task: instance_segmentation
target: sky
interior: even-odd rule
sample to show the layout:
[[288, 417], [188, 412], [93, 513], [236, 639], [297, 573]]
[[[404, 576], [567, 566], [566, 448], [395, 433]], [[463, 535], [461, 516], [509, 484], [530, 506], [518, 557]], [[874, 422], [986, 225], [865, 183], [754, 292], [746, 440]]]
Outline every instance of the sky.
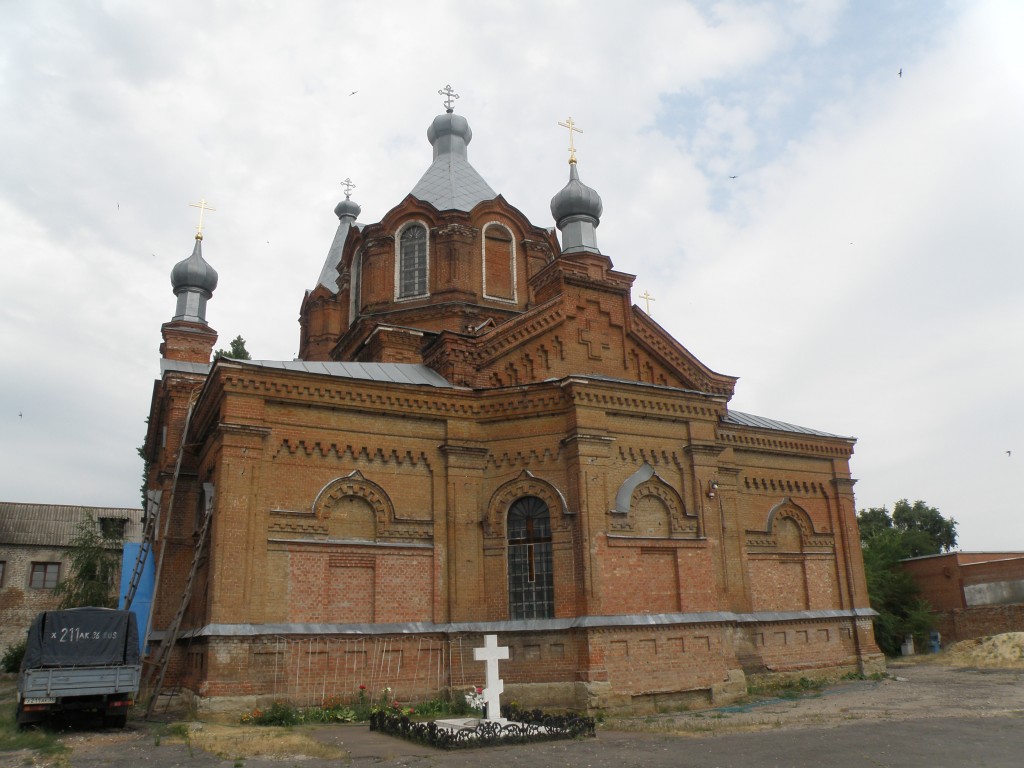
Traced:
[[457, 2], [229, 1], [0, 0], [0, 486], [2, 501], [138, 507], [145, 422], [159, 366], [160, 326], [175, 313], [169, 270], [191, 253], [199, 212], [188, 204], [208, 200], [202, 253], [221, 278], [206, 313], [222, 347], [241, 334], [254, 358], [291, 360], [298, 352], [298, 312], [305, 291], [315, 286], [338, 222], [333, 212], [348, 177], [364, 224], [378, 221], [412, 189], [432, 160], [425, 130], [443, 107], [438, 91], [450, 83], [474, 132], [468, 159], [488, 183], [538, 226], [553, 226], [548, 203], [568, 179], [566, 118], [573, 117], [580, 178], [604, 198], [598, 243], [619, 270], [637, 275], [633, 302], [647, 290], [652, 317], [710, 368], [740, 378], [730, 408], [858, 439], [851, 464], [858, 509], [922, 499], [956, 521], [964, 550], [1024, 550], [1024, 258], [1024, 141], [1024, 4], [1014, 0], [831, 0], [736, 2], [538, 0]]

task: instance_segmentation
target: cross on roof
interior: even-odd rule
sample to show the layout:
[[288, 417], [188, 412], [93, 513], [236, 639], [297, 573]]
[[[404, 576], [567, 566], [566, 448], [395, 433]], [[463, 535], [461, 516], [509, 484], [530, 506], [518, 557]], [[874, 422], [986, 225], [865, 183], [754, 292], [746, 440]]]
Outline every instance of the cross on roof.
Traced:
[[453, 100], [456, 100], [460, 98], [458, 94], [454, 92], [450, 84], [445, 86], [445, 88], [439, 90], [437, 94], [446, 96], [444, 104], [447, 113], [453, 113]]
[[570, 155], [569, 164], [575, 164], [576, 160], [573, 135], [574, 132], [582, 134], [582, 130], [575, 127], [575, 123], [571, 117], [568, 117], [566, 122], [560, 122], [557, 124], [569, 130], [569, 149]]
[[649, 316], [651, 315], [650, 308], [650, 301], [657, 301], [654, 297], [650, 295], [648, 291], [645, 288], [645, 292], [638, 297], [645, 301], [646, 307], [645, 311]]
[[348, 176], [344, 181], [339, 184], [344, 188], [345, 196], [346, 200], [348, 200], [352, 191], [356, 186], [351, 180]]
[[196, 239], [202, 239], [203, 219], [205, 211], [216, 211], [216, 209], [212, 208], [203, 197], [198, 203], [190, 203], [189, 206], [199, 208], [199, 221], [196, 235]]

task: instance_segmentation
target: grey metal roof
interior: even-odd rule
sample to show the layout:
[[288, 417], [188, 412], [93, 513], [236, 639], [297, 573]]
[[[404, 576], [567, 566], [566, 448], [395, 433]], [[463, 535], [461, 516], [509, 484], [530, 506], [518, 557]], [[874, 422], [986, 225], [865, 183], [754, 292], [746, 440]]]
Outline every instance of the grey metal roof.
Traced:
[[433, 369], [421, 364], [338, 362], [306, 361], [238, 360], [233, 359], [228, 362], [266, 368], [345, 378], [367, 380], [389, 383], [423, 385], [441, 388], [452, 388], [451, 384]]
[[[328, 252], [325, 262], [317, 283], [323, 285], [330, 290], [333, 294], [337, 294], [338, 290], [337, 282], [339, 275], [338, 270], [347, 236], [355, 221], [354, 216], [345, 213], [343, 208], [343, 214], [339, 218], [339, 226]], [[353, 203], [355, 210], [359, 210], [357, 206]], [[345, 202], [352, 203], [347, 198]], [[339, 210], [343, 205], [339, 204]]]
[[472, 138], [472, 131], [465, 117], [449, 113], [436, 117], [427, 132], [427, 137], [433, 148], [434, 160], [410, 194], [429, 203], [439, 210], [456, 210], [469, 211], [478, 203], [496, 198], [497, 194], [468, 162], [467, 147]]
[[209, 363], [200, 363], [160, 358], [160, 368], [161, 376], [169, 371], [204, 375], [208, 373], [211, 367]]
[[125, 528], [125, 541], [141, 541], [143, 509], [0, 502], [0, 545], [69, 546], [80, 524], [90, 516], [97, 521], [103, 518], [123, 519], [127, 521]]
[[465, 158], [452, 154], [442, 154], [433, 162], [413, 189], [411, 193], [414, 197], [430, 203], [439, 210], [455, 209], [468, 212], [480, 202], [494, 199], [498, 195], [483, 179]]
[[[184, 637], [209, 636], [313, 635], [410, 634], [440, 633], [447, 634], [494, 633], [534, 631], [562, 631], [574, 628], [631, 627], [643, 627], [688, 624], [733, 624], [809, 621], [870, 617], [878, 614], [871, 608], [854, 608], [850, 609], [829, 609], [777, 612], [736, 613], [726, 611], [661, 614], [641, 614], [586, 616], [571, 618], [468, 622], [437, 624], [425, 622], [378, 624], [286, 623], [250, 624], [209, 624], [185, 633]], [[162, 634], [158, 631], [153, 633], [154, 639], [161, 639]]]
[[849, 440], [853, 440], [854, 438], [821, 431], [758, 416], [731, 410], [722, 419], [722, 423], [769, 430]]

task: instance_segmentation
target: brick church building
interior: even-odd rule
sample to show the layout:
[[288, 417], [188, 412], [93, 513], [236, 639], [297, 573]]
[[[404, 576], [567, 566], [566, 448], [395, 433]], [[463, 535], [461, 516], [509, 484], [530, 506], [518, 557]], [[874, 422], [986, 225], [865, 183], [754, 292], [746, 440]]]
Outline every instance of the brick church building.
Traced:
[[248, 706], [260, 696], [306, 703], [386, 688], [405, 702], [426, 699], [445, 689], [482, 683], [482, 663], [471, 661], [483, 633], [497, 633], [512, 657], [500, 667], [507, 694], [523, 705], [597, 710], [724, 702], [743, 693], [750, 676], [880, 670], [863, 573], [849, 464], [855, 440], [729, 409], [737, 378], [712, 371], [631, 301], [634, 276], [617, 271], [596, 242], [602, 199], [581, 181], [573, 155], [567, 185], [550, 201], [555, 229], [534, 224], [488, 185], [468, 161], [469, 123], [449, 106], [426, 131], [434, 159], [412, 191], [377, 223], [363, 224], [349, 194], [335, 209], [340, 224], [316, 284], [301, 300], [299, 357], [292, 361], [209, 360], [217, 337], [206, 321], [206, 305], [218, 282], [197, 234], [193, 254], [173, 268], [176, 313], [162, 328], [161, 377], [155, 384], [146, 446], [153, 515], [162, 503], [154, 553], [160, 558], [151, 641], [158, 648], [178, 608], [184, 610], [167, 678], [195, 696], [199, 706]]

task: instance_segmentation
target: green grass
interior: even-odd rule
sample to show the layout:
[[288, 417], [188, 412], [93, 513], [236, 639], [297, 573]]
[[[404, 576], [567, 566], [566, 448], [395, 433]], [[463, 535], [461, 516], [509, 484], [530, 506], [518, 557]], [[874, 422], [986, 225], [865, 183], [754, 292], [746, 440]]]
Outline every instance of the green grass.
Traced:
[[755, 697], [788, 698], [797, 698], [818, 692], [831, 683], [825, 679], [812, 679], [804, 677], [797, 679], [790, 679], [758, 685], [748, 686], [748, 695]]
[[19, 729], [15, 719], [15, 703], [5, 703], [0, 709], [0, 752], [24, 750], [31, 750], [43, 755], [56, 756], [69, 751], [58, 739], [58, 734], [49, 729], [45, 722], [35, 726], [31, 726], [24, 730]]

